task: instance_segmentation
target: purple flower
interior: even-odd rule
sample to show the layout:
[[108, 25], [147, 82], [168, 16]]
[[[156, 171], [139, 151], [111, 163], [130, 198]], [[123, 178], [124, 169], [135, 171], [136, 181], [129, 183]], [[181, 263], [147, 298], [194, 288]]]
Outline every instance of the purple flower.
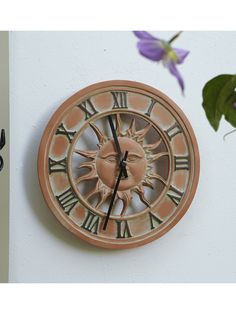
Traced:
[[169, 42], [155, 37], [145, 31], [134, 31], [134, 33], [139, 39], [137, 46], [140, 54], [149, 59], [153, 61], [162, 61], [164, 66], [168, 68], [171, 74], [176, 77], [183, 93], [184, 89], [184, 82], [176, 66], [178, 64], [182, 64], [189, 52], [185, 50], [171, 47], [171, 43], [174, 39], [178, 37], [178, 35], [173, 37]]
[[236, 110], [236, 101], [233, 105], [233, 106]]

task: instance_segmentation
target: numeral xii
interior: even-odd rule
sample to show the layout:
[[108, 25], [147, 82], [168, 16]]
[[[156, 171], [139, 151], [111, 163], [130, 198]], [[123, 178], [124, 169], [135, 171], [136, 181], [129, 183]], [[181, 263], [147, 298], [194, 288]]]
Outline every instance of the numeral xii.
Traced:
[[114, 92], [111, 92], [111, 93], [113, 97], [113, 106], [112, 110], [113, 109], [128, 108], [127, 101], [127, 92], [123, 91], [118, 91]]

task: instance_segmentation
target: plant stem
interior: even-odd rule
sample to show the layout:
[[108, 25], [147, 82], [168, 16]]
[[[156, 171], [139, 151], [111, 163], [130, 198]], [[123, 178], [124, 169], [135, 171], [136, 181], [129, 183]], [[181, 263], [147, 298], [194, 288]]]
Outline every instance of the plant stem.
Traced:
[[227, 133], [223, 136], [223, 140], [225, 140], [226, 136], [227, 136], [235, 132], [236, 132], [236, 129], [233, 130]]
[[183, 32], [181, 31], [178, 32], [172, 37], [171, 38], [168, 42], [170, 44], [179, 37], [179, 35]]

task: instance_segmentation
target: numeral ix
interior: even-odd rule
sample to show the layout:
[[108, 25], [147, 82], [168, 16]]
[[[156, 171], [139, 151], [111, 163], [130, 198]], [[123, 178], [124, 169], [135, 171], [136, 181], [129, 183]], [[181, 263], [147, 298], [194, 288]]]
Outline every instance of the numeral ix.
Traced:
[[67, 168], [67, 164], [66, 157], [64, 159], [58, 160], [53, 160], [53, 159], [49, 157], [49, 174], [56, 172], [66, 172]]

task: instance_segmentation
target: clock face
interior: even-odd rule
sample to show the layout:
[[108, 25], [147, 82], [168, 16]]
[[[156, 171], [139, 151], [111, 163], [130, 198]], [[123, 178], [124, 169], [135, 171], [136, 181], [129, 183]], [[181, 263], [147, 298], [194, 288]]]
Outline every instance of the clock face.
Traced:
[[46, 201], [49, 207], [64, 226], [78, 237], [95, 245], [108, 248], [126, 248], [140, 246], [158, 238], [171, 229], [185, 213], [190, 205], [196, 190], [199, 174], [199, 156], [197, 144], [193, 131], [187, 119], [181, 110], [166, 96], [159, 91], [149, 86], [139, 83], [127, 81], [109, 81], [92, 85], [78, 92], [62, 104], [51, 118], [41, 140], [38, 159], [38, 170], [40, 185]]

